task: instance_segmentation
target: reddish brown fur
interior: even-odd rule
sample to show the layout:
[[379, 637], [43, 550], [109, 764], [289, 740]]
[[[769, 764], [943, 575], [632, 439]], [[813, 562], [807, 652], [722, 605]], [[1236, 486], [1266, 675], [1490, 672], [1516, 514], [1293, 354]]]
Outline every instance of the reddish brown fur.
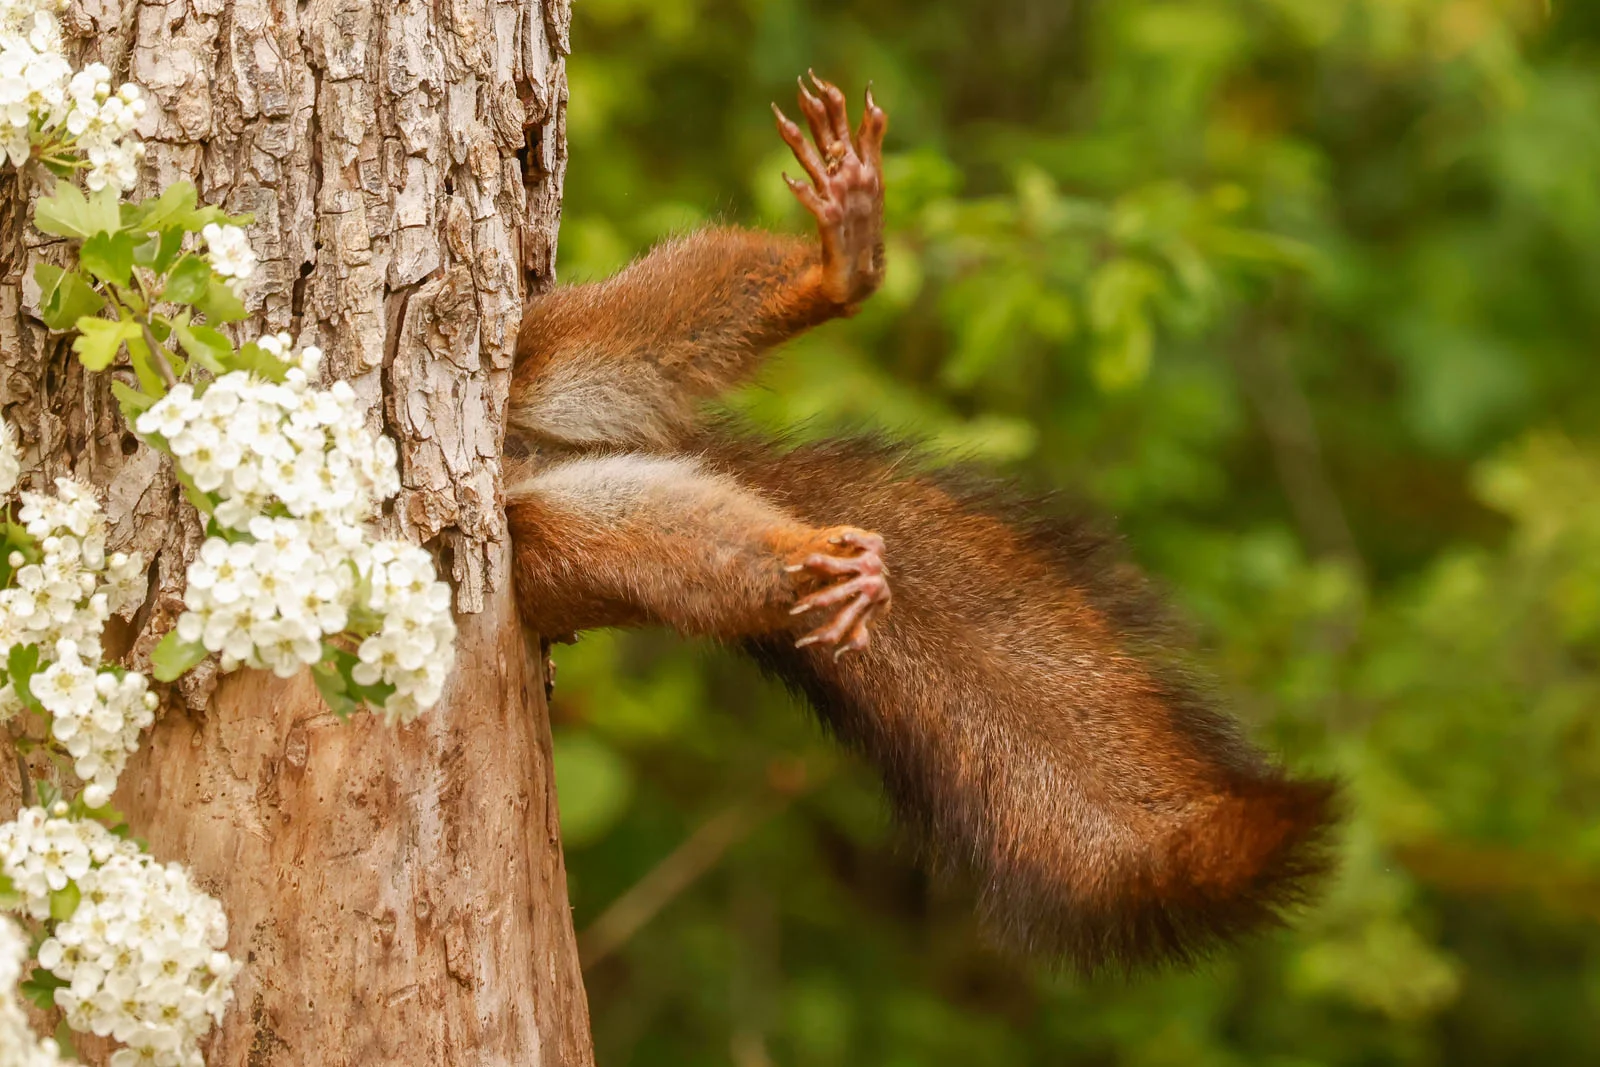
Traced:
[[[875, 107], [850, 139], [839, 91], [823, 83], [799, 99], [820, 153], [780, 114], [780, 129], [813, 180], [795, 191], [819, 221], [819, 243], [715, 229], [660, 248], [610, 282], [559, 291], [533, 307], [521, 328], [511, 421], [533, 458], [514, 481], [508, 506], [523, 621], [548, 637], [596, 626], [658, 624], [738, 642], [813, 703], [827, 726], [878, 766], [896, 810], [935, 869], [973, 881], [986, 922], [1006, 941], [1087, 966], [1186, 958], [1271, 921], [1324, 864], [1320, 844], [1332, 817], [1327, 783], [1290, 780], [1244, 741], [1185, 671], [1144, 582], [1081, 524], [1048, 519], [1042, 502], [1018, 500], [962, 473], [929, 471], [903, 446], [838, 442], [783, 451], [735, 436], [694, 436], [695, 403], [748, 375], [765, 348], [830, 316], [846, 313], [882, 279], [881, 186], [876, 167], [885, 120]], [[872, 535], [841, 545], [834, 536], [849, 523], [884, 536], [895, 602], [891, 617]], [[829, 606], [791, 616], [801, 598], [822, 593]], [[796, 649], [795, 637], [811, 628], [820, 645]]]
[[[524, 624], [547, 637], [607, 626], [665, 625], [684, 634], [732, 639], [758, 634], [784, 634], [790, 641], [814, 628], [823, 628], [838, 615], [830, 610], [795, 612], [799, 600], [841, 582], [837, 572], [876, 567], [875, 554], [840, 543], [863, 532], [847, 526], [813, 528], [691, 459], [605, 454], [575, 457], [544, 468], [526, 463], [509, 478], [512, 496], [507, 512], [512, 537], [519, 607]], [[855, 614], [865, 625], [887, 608], [887, 592], [874, 589]]]
[[[692, 426], [698, 405], [751, 375], [761, 355], [781, 341], [848, 310], [826, 296], [818, 251], [813, 242], [767, 233], [722, 228], [705, 230], [664, 245], [607, 281], [558, 289], [532, 306], [518, 333], [519, 368], [512, 385], [510, 412], [516, 432], [565, 444], [626, 443], [661, 447]], [[561, 431], [540, 407], [551, 379], [563, 373], [605, 379], [610, 388], [624, 392], [633, 420], [599, 440]]]
[[880, 767], [898, 813], [931, 863], [976, 883], [985, 919], [1007, 942], [1067, 958], [1082, 966], [1190, 958], [1215, 944], [1268, 922], [1324, 865], [1321, 841], [1331, 818], [1328, 784], [1291, 781], [1262, 758], [1203, 694], [1164, 645], [1160, 610], [1138, 577], [1079, 523], [1047, 521], [1042, 503], [1009, 499], [969, 476], [928, 472], [905, 447], [866, 442], [822, 444], [782, 453], [755, 441], [707, 441], [716, 465], [807, 521], [826, 523], [845, 512], [884, 535], [895, 580], [895, 613], [863, 655], [836, 662], [759, 638], [746, 643], [761, 663], [810, 699], [830, 728]]

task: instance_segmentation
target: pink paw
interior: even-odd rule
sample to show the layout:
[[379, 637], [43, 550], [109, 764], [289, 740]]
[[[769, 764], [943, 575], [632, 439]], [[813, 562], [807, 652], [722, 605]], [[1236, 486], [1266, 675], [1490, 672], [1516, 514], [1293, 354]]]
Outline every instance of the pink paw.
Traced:
[[832, 609], [832, 618], [796, 641], [797, 649], [815, 644], [835, 647], [835, 659], [847, 652], [865, 650], [870, 642], [870, 626], [889, 609], [892, 597], [884, 558], [884, 542], [878, 534], [849, 527], [825, 531], [825, 546], [786, 568], [792, 573], [805, 573], [822, 578], [827, 584], [797, 601], [790, 613], [794, 615]]

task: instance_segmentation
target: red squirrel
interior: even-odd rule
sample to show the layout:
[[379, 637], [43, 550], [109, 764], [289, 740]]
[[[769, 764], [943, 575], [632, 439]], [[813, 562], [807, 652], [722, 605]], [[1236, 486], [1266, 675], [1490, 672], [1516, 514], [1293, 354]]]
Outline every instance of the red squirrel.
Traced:
[[810, 702], [830, 732], [877, 766], [893, 808], [927, 865], [974, 887], [984, 925], [1004, 943], [1087, 970], [1189, 960], [1277, 919], [1326, 865], [1334, 792], [1327, 781], [1292, 779], [1262, 756], [1176, 661], [1159, 607], [1140, 576], [1081, 522], [1049, 518], [1038, 503], [966, 474], [937, 469], [905, 445], [856, 439], [785, 448], [702, 425], [701, 402], [748, 378], [771, 348], [821, 322], [852, 314], [879, 286], [884, 274], [882, 148], [887, 118], [867, 90], [864, 119], [853, 132], [841, 90], [815, 76], [797, 95], [810, 138], [774, 104], [778, 128], [809, 180], [785, 179], [818, 226], [815, 240], [730, 228], [710, 228], [661, 245], [607, 281], [555, 289], [532, 304], [520, 326], [509, 411], [512, 463], [506, 488], [519, 608], [524, 625], [547, 638], [597, 627], [659, 625], [736, 644]]

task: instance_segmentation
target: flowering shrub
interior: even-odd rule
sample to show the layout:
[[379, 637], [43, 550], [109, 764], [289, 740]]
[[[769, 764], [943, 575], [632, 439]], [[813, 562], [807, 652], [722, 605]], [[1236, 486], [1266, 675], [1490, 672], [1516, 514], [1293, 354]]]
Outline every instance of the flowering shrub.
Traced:
[[[75, 72], [64, 57], [52, 0], [0, 0], [0, 152], [10, 164], [55, 186], [35, 203], [33, 225], [77, 250], [75, 266], [36, 266], [39, 317], [52, 329], [73, 333], [72, 349], [88, 372], [127, 366], [133, 378], [111, 383], [125, 419], [138, 438], [172, 458], [174, 474], [206, 522], [206, 538], [187, 572], [183, 614], [150, 656], [154, 679], [169, 682], [213, 654], [224, 672], [250, 666], [287, 677], [309, 667], [324, 699], [342, 717], [366, 705], [392, 721], [408, 722], [438, 701], [455, 654], [450, 592], [425, 549], [375, 537], [368, 525], [399, 488], [396, 446], [369, 427], [356, 395], [345, 382], [319, 385], [321, 352], [279, 333], [237, 345], [221, 328], [246, 317], [239, 289], [257, 264], [240, 219], [199, 202], [193, 185], [175, 183], [154, 200], [125, 202], [144, 150], [133, 130], [145, 108], [136, 86], [111, 87], [108, 71], [97, 63]], [[26, 491], [8, 504], [22, 472], [14, 433], [0, 422], [0, 716], [23, 751], [42, 751], [80, 783], [64, 798], [50, 782], [32, 784], [42, 801], [0, 828], [0, 911], [12, 911], [30, 928], [34, 969], [20, 988], [42, 1008], [58, 1008], [68, 1027], [117, 1040], [112, 1066], [203, 1067], [199, 1041], [224, 1013], [238, 966], [226, 955], [227, 924], [218, 902], [195, 889], [181, 866], [160, 864], [125, 837], [109, 804], [118, 778], [159, 706], [146, 675], [103, 661], [102, 632], [112, 613], [132, 613], [146, 597], [146, 560], [106, 550], [106, 522], [91, 489], [59, 478], [52, 493]], [[59, 1063], [58, 1046], [29, 1034], [13, 993], [30, 949], [15, 925], [0, 914], [0, 1067]]]

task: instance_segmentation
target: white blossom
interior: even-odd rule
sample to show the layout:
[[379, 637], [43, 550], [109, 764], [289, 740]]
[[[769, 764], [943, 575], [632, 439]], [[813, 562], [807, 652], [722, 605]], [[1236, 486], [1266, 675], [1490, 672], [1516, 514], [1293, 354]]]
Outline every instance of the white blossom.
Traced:
[[64, 119], [67, 108], [67, 86], [72, 74], [71, 66], [59, 50], [61, 42], [52, 13], [36, 12], [28, 24], [29, 33], [11, 32], [0, 34], [0, 135], [6, 155], [13, 165], [20, 165], [31, 157], [34, 124], [56, 126]]
[[179, 618], [178, 631], [183, 641], [199, 641], [210, 651], [221, 654], [225, 670], [241, 665], [270, 670], [284, 678], [323, 658], [322, 638], [344, 630], [355, 591], [356, 572], [336, 546], [313, 545], [314, 528], [305, 520], [256, 517], [250, 525], [253, 541], [230, 543], [220, 538], [208, 538], [189, 570], [185, 601], [188, 610]]
[[244, 230], [238, 226], [209, 223], [202, 229], [201, 234], [207, 245], [211, 263], [214, 270], [226, 278], [242, 281], [248, 279], [254, 271], [257, 258]]
[[[0, 662], [17, 646], [35, 646], [40, 660], [28, 688], [49, 716], [49, 734], [73, 760], [76, 773], [87, 786], [85, 800], [96, 809], [106, 803], [142, 731], [153, 722], [156, 701], [143, 674], [99, 667], [103, 626], [113, 611], [129, 612], [144, 600], [145, 569], [140, 556], [105, 552], [105, 520], [90, 491], [68, 479], [58, 479], [55, 494], [24, 493], [17, 517], [37, 547], [37, 560], [30, 563], [21, 551], [12, 553], [13, 585], [0, 591]], [[0, 685], [0, 722], [11, 718], [25, 706], [13, 684]]]
[[0, 827], [0, 866], [22, 893], [24, 911], [38, 921], [50, 915], [50, 893], [73, 883], [80, 899], [70, 918], [56, 923], [37, 951], [38, 964], [67, 984], [54, 994], [71, 1028], [112, 1038], [127, 1047], [112, 1056], [111, 1064], [151, 1063], [163, 1067], [205, 1067], [197, 1044], [225, 1011], [238, 965], [226, 954], [227, 922], [218, 902], [195, 888], [180, 865], [163, 865], [93, 822], [53, 817], [38, 807], [23, 810], [13, 822]]
[[369, 568], [362, 571], [370, 592], [366, 608], [383, 616], [381, 630], [363, 641], [358, 651], [360, 662], [351, 675], [361, 685], [387, 683], [397, 687], [384, 705], [388, 719], [409, 722], [438, 701], [454, 659], [453, 647], [456, 629], [450, 609], [450, 587], [436, 578], [432, 557], [422, 548], [403, 541], [383, 541], [371, 547]]
[[367, 429], [359, 399], [344, 381], [322, 390], [310, 384], [322, 357], [313, 345], [298, 350], [287, 333], [261, 337], [259, 347], [290, 367], [282, 384], [245, 372], [228, 372], [200, 390], [181, 383], [137, 418], [138, 432], [165, 440], [184, 476], [218, 501], [213, 517], [226, 534], [208, 538], [190, 567], [178, 637], [219, 655], [224, 671], [247, 665], [286, 677], [324, 659], [326, 640], [346, 632], [358, 616], [359, 664], [351, 676], [362, 686], [394, 686], [385, 706], [389, 718], [408, 721], [438, 701], [453, 660], [455, 632], [448, 585], [437, 580], [431, 555], [405, 542], [372, 542], [362, 525], [400, 487], [394, 442]]
[[103, 64], [93, 63], [73, 76], [66, 87], [72, 105], [65, 118], [64, 127], [75, 139], [75, 148], [91, 163], [84, 182], [93, 191], [109, 186], [120, 191], [131, 188], [137, 182], [137, 168], [144, 155], [144, 145], [131, 134], [148, 107], [138, 86], [126, 83], [113, 94], [109, 71]]
[[62, 1063], [56, 1043], [48, 1039], [41, 1039], [32, 1033], [15, 991], [28, 956], [28, 943], [22, 933], [11, 920], [0, 916], [0, 1067], [56, 1067]]
[[46, 658], [62, 640], [71, 641], [86, 659], [98, 661], [102, 628], [113, 611], [129, 611], [143, 601], [145, 590], [144, 562], [138, 555], [105, 554], [105, 520], [92, 492], [72, 480], [60, 478], [54, 494], [23, 492], [17, 517], [40, 550], [37, 562], [28, 562], [18, 552], [12, 588], [0, 590], [0, 658], [17, 645], [37, 644]]
[[51, 716], [51, 735], [74, 758], [74, 772], [86, 783], [85, 800], [92, 809], [106, 805], [130, 754], [137, 749], [140, 733], [153, 723], [157, 699], [149, 690], [147, 680], [141, 673], [100, 670], [81, 661], [74, 642], [63, 640], [56, 645], [55, 661], [35, 677], [30, 688]]
[[86, 161], [85, 183], [92, 191], [109, 187], [120, 192], [133, 187], [145, 148], [132, 131], [147, 108], [140, 90], [131, 84], [112, 90], [109, 69], [96, 62], [75, 73], [63, 54], [63, 42], [57, 12], [62, 5], [50, 0], [8, 0], [0, 5], [0, 152], [15, 166], [28, 161], [36, 145], [50, 155], [76, 154]]
[[183, 472], [200, 490], [220, 497], [215, 519], [230, 531], [247, 532], [253, 519], [264, 516], [275, 500], [293, 517], [325, 524], [358, 524], [368, 519], [378, 504], [398, 492], [397, 452], [392, 441], [367, 429], [361, 403], [347, 383], [337, 382], [327, 390], [312, 387], [309, 377], [321, 355], [309, 346], [296, 358], [284, 358], [292, 344], [286, 335], [269, 335], [258, 342], [263, 349], [291, 364], [285, 383], [275, 383], [242, 371], [230, 372], [211, 382], [199, 396], [188, 384], [180, 384], [135, 420], [138, 432], [165, 440]]

